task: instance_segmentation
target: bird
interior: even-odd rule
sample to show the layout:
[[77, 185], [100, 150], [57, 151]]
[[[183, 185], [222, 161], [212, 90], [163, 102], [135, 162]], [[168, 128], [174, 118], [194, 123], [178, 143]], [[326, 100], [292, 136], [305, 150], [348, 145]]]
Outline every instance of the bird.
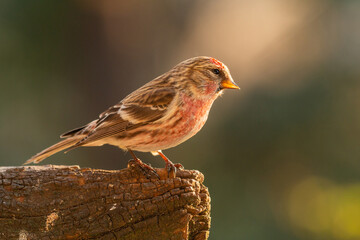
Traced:
[[49, 147], [30, 158], [23, 164], [38, 163], [57, 152], [65, 150], [69, 151], [78, 147], [101, 146], [105, 144], [114, 145], [130, 153], [138, 165], [145, 170], [154, 172], [153, 168], [136, 157], [133, 151], [144, 152], [150, 152], [154, 155], [160, 155], [164, 160], [168, 171], [180, 166], [173, 164], [161, 151], [176, 146], [184, 142], [199, 132], [207, 120], [209, 112], [214, 101], [223, 93], [224, 89], [240, 89], [233, 79], [227, 66], [216, 58], [205, 56], [199, 56], [182, 61], [167, 72], [152, 80], [128, 95], [121, 101], [100, 114], [98, 118], [83, 126], [64, 133], [60, 136], [63, 140]]

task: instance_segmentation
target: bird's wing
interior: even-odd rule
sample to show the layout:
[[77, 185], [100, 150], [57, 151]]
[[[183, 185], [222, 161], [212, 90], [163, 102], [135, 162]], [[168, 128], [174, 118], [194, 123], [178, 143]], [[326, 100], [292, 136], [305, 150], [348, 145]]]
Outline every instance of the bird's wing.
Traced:
[[175, 90], [171, 88], [158, 88], [144, 87], [136, 91], [132, 94], [127, 97], [121, 102], [122, 104], [120, 111], [121, 116], [129, 121], [133, 123], [152, 122], [158, 120], [164, 116], [169, 106], [175, 97]]
[[70, 149], [109, 137], [114, 136], [125, 131], [135, 129], [143, 125], [159, 120], [165, 115], [168, 108], [175, 96], [175, 90], [168, 88], [141, 88], [131, 94], [118, 104], [115, 105], [99, 115], [99, 119], [92, 122], [81, 131], [83, 135], [86, 131], [86, 136]]

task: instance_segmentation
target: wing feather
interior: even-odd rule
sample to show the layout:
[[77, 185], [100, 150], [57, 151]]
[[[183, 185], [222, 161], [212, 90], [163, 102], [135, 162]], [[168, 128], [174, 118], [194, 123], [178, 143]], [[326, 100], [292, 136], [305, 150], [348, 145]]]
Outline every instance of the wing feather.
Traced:
[[146, 88], [146, 84], [144, 87], [139, 89], [131, 94], [118, 104], [115, 105], [99, 115], [99, 119], [91, 123], [93, 125], [80, 129], [83, 134], [87, 129], [87, 133], [84, 138], [74, 145], [70, 150], [74, 148], [120, 134], [129, 130], [133, 130], [143, 125], [159, 120], [165, 115], [168, 108], [175, 96], [175, 90], [167, 88]]
[[130, 121], [134, 123], [147, 122], [152, 122], [158, 120], [164, 116], [168, 107], [174, 99], [176, 93], [174, 89], [168, 88], [152, 89], [154, 88], [141, 88], [137, 91], [137, 94], [132, 94], [126, 98], [122, 102], [122, 106], [120, 111], [122, 116]]

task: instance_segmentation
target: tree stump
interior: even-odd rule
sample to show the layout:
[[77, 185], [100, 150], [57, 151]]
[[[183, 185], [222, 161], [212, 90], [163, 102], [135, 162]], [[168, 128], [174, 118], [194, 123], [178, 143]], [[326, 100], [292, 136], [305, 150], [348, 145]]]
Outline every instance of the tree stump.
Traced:
[[204, 176], [196, 170], [178, 170], [175, 177], [169, 178], [165, 169], [156, 169], [160, 178], [148, 178], [135, 163], [129, 162], [129, 168], [120, 170], [101, 170], [85, 168], [81, 169], [77, 166], [57, 166], [53, 165], [17, 167], [0, 167], [0, 239], [111, 239], [144, 240], [148, 239], [161, 240], [181, 240], [185, 239], [204, 240], [208, 238], [210, 225], [210, 197], [207, 189], [203, 184]]

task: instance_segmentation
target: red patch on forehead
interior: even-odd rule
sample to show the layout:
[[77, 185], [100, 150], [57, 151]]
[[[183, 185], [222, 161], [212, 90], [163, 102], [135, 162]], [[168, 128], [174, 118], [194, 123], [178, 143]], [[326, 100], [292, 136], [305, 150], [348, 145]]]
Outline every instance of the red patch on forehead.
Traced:
[[214, 58], [210, 58], [210, 61], [219, 67], [223, 69], [224, 69], [224, 64], [221, 62]]

